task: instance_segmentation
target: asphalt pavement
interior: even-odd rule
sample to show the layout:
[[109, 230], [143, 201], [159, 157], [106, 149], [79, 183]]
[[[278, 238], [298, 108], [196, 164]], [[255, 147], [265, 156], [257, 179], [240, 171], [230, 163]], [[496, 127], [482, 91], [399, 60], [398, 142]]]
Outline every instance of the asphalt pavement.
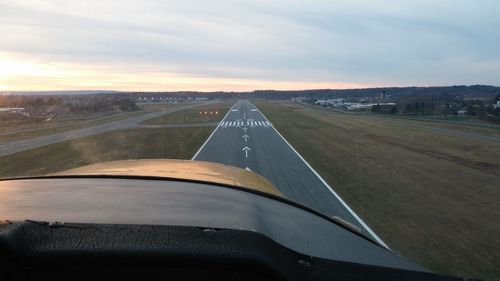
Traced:
[[251, 102], [244, 100], [240, 100], [234, 105], [193, 158], [195, 160], [215, 162], [235, 166], [253, 171], [267, 178], [287, 198], [312, 208], [330, 216], [336, 216], [360, 228], [364, 234], [385, 245], [380, 239], [350, 208], [320, 176], [281, 135], [258, 109]]

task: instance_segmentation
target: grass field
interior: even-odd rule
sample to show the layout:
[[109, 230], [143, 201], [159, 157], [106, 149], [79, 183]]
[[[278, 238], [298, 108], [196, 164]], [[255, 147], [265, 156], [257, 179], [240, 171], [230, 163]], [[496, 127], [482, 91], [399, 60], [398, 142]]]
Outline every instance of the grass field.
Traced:
[[140, 111], [115, 113], [80, 115], [69, 117], [62, 117], [50, 119], [50, 121], [44, 121], [42, 120], [26, 122], [6, 122], [3, 127], [4, 129], [0, 135], [0, 142], [7, 141], [13, 141], [37, 137], [40, 136], [54, 134], [88, 127], [125, 119], [140, 115], [149, 113], [151, 111], [145, 111]]
[[[140, 110], [129, 112], [105, 112], [82, 114], [76, 114], [68, 116], [48, 118], [44, 118], [4, 122], [0, 130], [0, 142], [15, 141], [75, 130], [107, 123], [121, 120], [158, 111], [167, 110], [188, 105], [187, 103], [152, 103], [148, 104], [139, 104]], [[172, 119], [174, 124], [186, 122], [176, 122], [179, 118], [165, 117], [170, 114], [165, 114], [162, 118]]]
[[[148, 128], [113, 131], [101, 134], [58, 143], [5, 156], [0, 157], [0, 177], [8, 177], [42, 175], [93, 163], [124, 159], [159, 158], [190, 159], [209, 135], [213, 129], [208, 127], [192, 128]], [[157, 118], [146, 120], [156, 124], [178, 124], [220, 121], [235, 101], [226, 101], [212, 105], [203, 105], [193, 108], [162, 115]], [[148, 104], [144, 108], [148, 110], [164, 110], [183, 104]], [[219, 113], [206, 118], [198, 113], [203, 112], [216, 109]], [[134, 114], [146, 114], [145, 110], [134, 113], [129, 113], [128, 117]], [[110, 116], [117, 120], [125, 117], [119, 116]], [[185, 116], [195, 116], [186, 120]], [[105, 122], [99, 118], [98, 122]], [[107, 123], [112, 121], [106, 118]]]
[[425, 116], [403, 115], [392, 115], [378, 114], [369, 112], [341, 111], [330, 108], [326, 108], [303, 103], [302, 105], [324, 111], [334, 111], [351, 115], [362, 115], [366, 117], [373, 117], [376, 119], [384, 118], [385, 119], [391, 119], [395, 122], [402, 121], [406, 124], [424, 126], [429, 125], [433, 127], [447, 129], [455, 129], [459, 128], [461, 132], [467, 132], [476, 133], [488, 136], [500, 137], [500, 124], [489, 122], [475, 118], [459, 116], [457, 117], [450, 116], [446, 118], [438, 116]]
[[177, 124], [182, 124], [203, 123], [216, 122], [221, 120], [235, 101], [231, 100], [227, 101], [224, 101], [220, 103], [209, 105], [197, 106], [199, 107], [179, 111], [171, 114], [163, 115], [159, 117], [147, 120], [141, 123], [145, 125], [154, 125]]
[[494, 123], [483, 121], [462, 121], [459, 119], [450, 119], [446, 120], [442, 119], [422, 118], [417, 118], [409, 116], [399, 115], [390, 115], [372, 114], [368, 114], [367, 117], [370, 117], [391, 119], [395, 121], [403, 121], [407, 124], [412, 125], [427, 126], [431, 126], [437, 128], [451, 129], [453, 130], [458, 129], [462, 132], [476, 133], [481, 135], [490, 136], [500, 137], [500, 125]]
[[[282, 134], [392, 249], [404, 256], [438, 273], [480, 278], [487, 280], [500, 280], [500, 143], [478, 140], [434, 132], [432, 127], [444, 125], [408, 120], [396, 120], [382, 117], [336, 113], [291, 103], [263, 102], [254, 102]], [[497, 133], [487, 128], [472, 128], [446, 123], [446, 128], [455, 131], [491, 135]]]
[[190, 159], [209, 135], [214, 128], [172, 128], [140, 129], [120, 130], [58, 143], [5, 156], [0, 157], [0, 177], [14, 177], [19, 176], [42, 175], [77, 167], [88, 164], [116, 160], [129, 159], [152, 158]]

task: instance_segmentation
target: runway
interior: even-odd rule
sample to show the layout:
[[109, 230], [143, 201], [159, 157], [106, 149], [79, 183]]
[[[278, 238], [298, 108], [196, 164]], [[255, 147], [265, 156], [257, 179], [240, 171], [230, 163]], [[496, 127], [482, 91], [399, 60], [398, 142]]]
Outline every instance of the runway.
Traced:
[[278, 188], [281, 193], [287, 198], [312, 208], [330, 216], [336, 216], [360, 228], [364, 234], [372, 238], [385, 246], [383, 242], [350, 208], [320, 176], [281, 135], [258, 109], [251, 102], [244, 100], [240, 100], [235, 104], [195, 155], [192, 160], [208, 161], [231, 165], [251, 170], [265, 177]]

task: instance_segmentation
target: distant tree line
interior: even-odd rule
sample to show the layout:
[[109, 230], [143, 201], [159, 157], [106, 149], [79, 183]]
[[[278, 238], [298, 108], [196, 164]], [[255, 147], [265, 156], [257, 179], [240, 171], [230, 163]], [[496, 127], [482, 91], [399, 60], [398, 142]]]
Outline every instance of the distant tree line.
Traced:
[[132, 111], [138, 109], [134, 98], [126, 95], [114, 94], [97, 94], [93, 95], [72, 95], [50, 96], [46, 95], [42, 96], [20, 95], [0, 95], [0, 107], [8, 107], [23, 108], [33, 116], [52, 114], [95, 112], [114, 111], [118, 110], [125, 111]]
[[[312, 102], [321, 99], [334, 99], [343, 98], [348, 102], [375, 103], [382, 101], [380, 106], [373, 106], [372, 111], [381, 113], [423, 115], [457, 115], [464, 112], [465, 115], [487, 119], [498, 115], [498, 108], [494, 106], [500, 95], [500, 87], [475, 85], [473, 86], [430, 87], [400, 87], [333, 90], [335, 89], [321, 89], [297, 91], [287, 91], [261, 90], [249, 92], [195, 92], [191, 91], [173, 92], [121, 92], [109, 93], [40, 95], [18, 94], [0, 95], [0, 107], [22, 107], [35, 114], [53, 114], [79, 112], [96, 112], [117, 110], [128, 111], [137, 109], [136, 101], [141, 97], [169, 97], [181, 100], [188, 100], [203, 97], [210, 99], [233, 99], [237, 98], [280, 99], [301, 98]], [[381, 104], [385, 102], [397, 103], [395, 108]], [[384, 98], [379, 100], [380, 93], [384, 93]]]
[[396, 114], [398, 111], [398, 110], [396, 105], [392, 105], [376, 104], [377, 105], [373, 105], [371, 109], [371, 112], [378, 113], [392, 114]]
[[457, 96], [465, 98], [486, 97], [493, 97], [500, 93], [500, 87], [480, 85], [473, 85], [471, 86], [455, 86], [433, 87], [386, 87], [358, 89], [327, 89], [295, 90], [286, 91], [276, 90], [259, 90], [247, 92], [224, 92], [220, 91], [206, 92], [187, 91], [165, 92], [130, 92], [128, 96], [139, 97], [162, 97], [185, 98], [205, 97], [211, 99], [216, 98], [220, 99], [251, 98], [281, 100], [296, 98], [325, 99], [344, 98], [348, 100], [363, 97], [377, 96], [384, 92], [391, 96], [394, 100], [401, 97], [420, 96], [433, 96], [451, 99]]
[[42, 106], [51, 105], [59, 105], [63, 104], [63, 98], [56, 96], [30, 96], [8, 95], [0, 96], [0, 107], [21, 107], [26, 108]]
[[[500, 93], [491, 99], [466, 99], [459, 97], [450, 98], [444, 97], [439, 98], [435, 96], [413, 98], [409, 100], [405, 99], [398, 101], [398, 109], [402, 114], [419, 115], [433, 115], [454, 116], [463, 115], [467, 116], [478, 117], [481, 119], [488, 119], [488, 117], [500, 117], [500, 107], [496, 105], [498, 100], [500, 102]], [[418, 98], [418, 102], [414, 100]]]

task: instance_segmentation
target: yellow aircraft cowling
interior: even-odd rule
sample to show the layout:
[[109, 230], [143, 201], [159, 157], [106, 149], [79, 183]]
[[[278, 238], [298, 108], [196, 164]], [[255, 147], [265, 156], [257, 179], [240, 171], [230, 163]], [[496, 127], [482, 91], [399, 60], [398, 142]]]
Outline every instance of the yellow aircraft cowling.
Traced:
[[84, 166], [52, 174], [58, 176], [136, 176], [163, 177], [173, 179], [199, 181], [217, 184], [229, 185], [239, 187], [246, 188], [282, 197], [284, 196], [267, 180], [263, 177], [253, 172], [243, 169], [227, 165], [209, 162], [189, 160], [153, 159], [141, 159], [137, 160], [124, 160], [105, 162]]

